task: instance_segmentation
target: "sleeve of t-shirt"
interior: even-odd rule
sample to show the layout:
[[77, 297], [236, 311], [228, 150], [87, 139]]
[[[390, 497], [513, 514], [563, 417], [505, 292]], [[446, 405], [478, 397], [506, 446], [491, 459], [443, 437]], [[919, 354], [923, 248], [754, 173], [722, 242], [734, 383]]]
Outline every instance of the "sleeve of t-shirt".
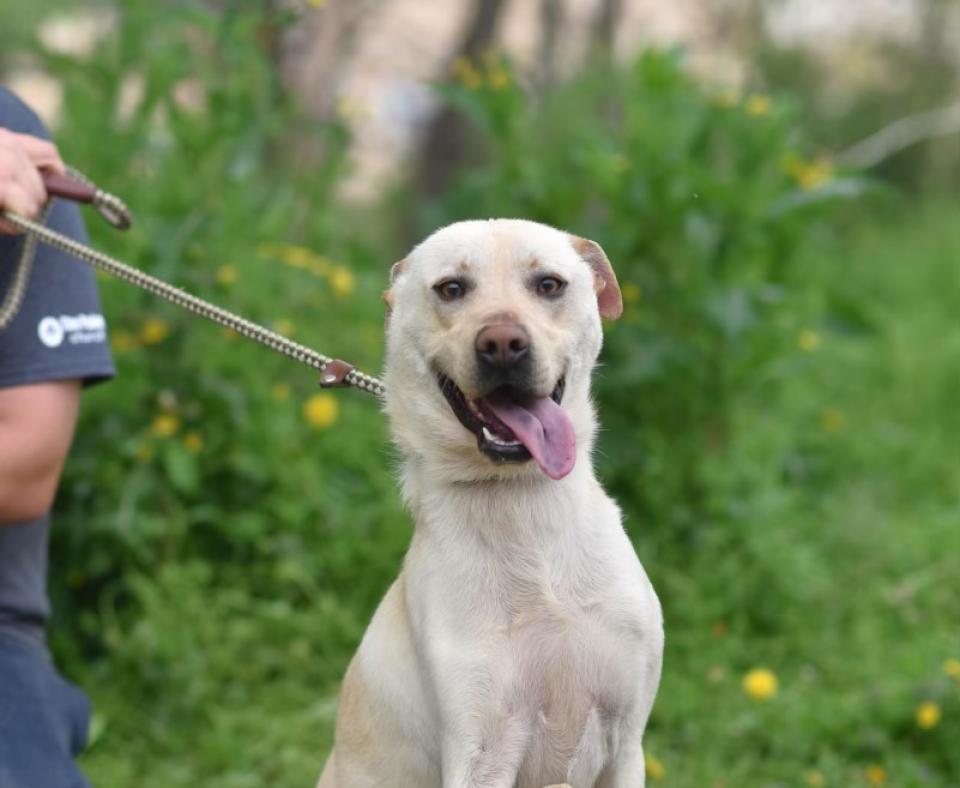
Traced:
[[[0, 388], [58, 380], [79, 379], [89, 384], [111, 378], [115, 372], [109, 349], [105, 320], [101, 309], [93, 270], [86, 264], [54, 248], [38, 243], [30, 275], [21, 306], [10, 324], [0, 331]], [[45, 138], [50, 138], [41, 122], [31, 110], [9, 91], [0, 86], [0, 127]], [[62, 200], [53, 199], [46, 224], [59, 232], [85, 243], [88, 239], [78, 207]], [[24, 241], [23, 236], [0, 235], [0, 305], [10, 291], [13, 275]]]

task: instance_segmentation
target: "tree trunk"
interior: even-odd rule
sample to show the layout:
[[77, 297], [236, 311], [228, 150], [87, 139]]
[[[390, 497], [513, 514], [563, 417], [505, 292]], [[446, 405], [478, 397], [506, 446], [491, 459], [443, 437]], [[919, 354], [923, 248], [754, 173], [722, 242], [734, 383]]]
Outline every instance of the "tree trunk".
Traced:
[[616, 32], [622, 16], [622, 0], [602, 0], [599, 10], [595, 19], [591, 45], [591, 60], [598, 60], [611, 59], [614, 52], [616, 37]]
[[[418, 152], [417, 185], [419, 192], [426, 197], [436, 197], [445, 191], [458, 167], [463, 164], [470, 146], [470, 128], [460, 112], [444, 104], [427, 126]], [[462, 57], [474, 60], [486, 51], [495, 40], [497, 25], [507, 0], [476, 0], [473, 15], [460, 43], [447, 63], [447, 74], [456, 59]]]
[[539, 89], [543, 93], [556, 82], [556, 68], [557, 48], [560, 30], [563, 20], [563, 9], [562, 0], [541, 0], [540, 9], [541, 33], [539, 59]]

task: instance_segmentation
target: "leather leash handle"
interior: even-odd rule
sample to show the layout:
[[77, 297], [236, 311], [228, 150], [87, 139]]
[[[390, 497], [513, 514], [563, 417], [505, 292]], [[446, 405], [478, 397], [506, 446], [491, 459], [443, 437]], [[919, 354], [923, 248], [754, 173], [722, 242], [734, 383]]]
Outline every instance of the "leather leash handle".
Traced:
[[46, 172], [41, 173], [46, 192], [50, 195], [86, 204], [93, 204], [98, 190], [90, 185], [61, 174]]
[[41, 171], [41, 176], [48, 195], [86, 204], [91, 204], [105, 220], [118, 229], [126, 231], [132, 224], [132, 215], [126, 205], [118, 198], [99, 189], [94, 185], [69, 175]]

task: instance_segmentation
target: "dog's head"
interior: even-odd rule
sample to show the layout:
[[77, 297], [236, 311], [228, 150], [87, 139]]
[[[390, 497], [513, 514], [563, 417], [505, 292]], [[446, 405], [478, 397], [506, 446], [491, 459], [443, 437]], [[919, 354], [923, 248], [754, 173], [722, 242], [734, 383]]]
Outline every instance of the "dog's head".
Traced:
[[406, 454], [437, 462], [447, 478], [463, 481], [541, 472], [528, 460], [532, 459], [546, 475], [557, 480], [571, 472], [578, 454], [590, 452], [596, 423], [589, 397], [590, 374], [602, 344], [601, 317], [618, 318], [622, 309], [619, 287], [606, 256], [598, 244], [528, 220], [499, 220], [459, 222], [436, 232], [392, 268], [390, 290], [384, 295], [388, 305], [386, 382], [389, 390], [387, 406], [395, 441]]

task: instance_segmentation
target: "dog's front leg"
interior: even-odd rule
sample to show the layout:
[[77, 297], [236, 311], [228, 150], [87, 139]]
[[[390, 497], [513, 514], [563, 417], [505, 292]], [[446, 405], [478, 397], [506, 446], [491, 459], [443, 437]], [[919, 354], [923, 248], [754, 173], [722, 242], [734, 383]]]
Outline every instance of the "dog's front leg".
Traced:
[[644, 752], [640, 735], [623, 740], [621, 746], [613, 762], [605, 769], [597, 783], [597, 788], [644, 788], [646, 772]]
[[458, 735], [448, 735], [443, 745], [443, 788], [513, 788], [525, 753], [529, 735], [528, 727], [518, 720], [509, 720], [496, 737], [485, 737], [478, 732]]
[[659, 668], [656, 669], [654, 682], [640, 693], [637, 703], [620, 723], [619, 727], [614, 736], [613, 753], [612, 758], [596, 783], [596, 788], [645, 788], [646, 766], [642, 738], [652, 705], [653, 693], [649, 686], [655, 688], [659, 678]]

